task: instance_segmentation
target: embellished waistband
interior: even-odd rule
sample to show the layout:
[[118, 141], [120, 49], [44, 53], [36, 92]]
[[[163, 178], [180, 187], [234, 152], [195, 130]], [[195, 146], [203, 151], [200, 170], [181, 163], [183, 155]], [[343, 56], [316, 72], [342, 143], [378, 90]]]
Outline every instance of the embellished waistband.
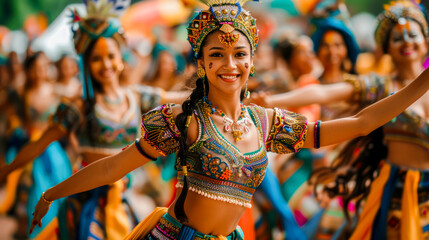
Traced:
[[[160, 220], [153, 230], [151, 232], [149, 238], [152, 236], [157, 239], [164, 240], [174, 240], [178, 239], [179, 234], [182, 227], [182, 224], [172, 217], [167, 213], [160, 219]], [[231, 240], [244, 240], [244, 235], [240, 227], [238, 226], [231, 234], [226, 237], [226, 239]], [[218, 237], [213, 235], [208, 235], [195, 231], [195, 234], [193, 240], [211, 240], [218, 239]]]
[[[220, 180], [215, 179], [191, 172], [188, 172], [188, 178], [189, 190], [197, 193], [205, 197], [215, 200], [231, 203], [237, 205], [246, 207], [251, 209], [251, 199], [255, 191], [255, 189], [236, 183], [228, 181]], [[183, 187], [183, 177], [182, 172], [178, 172], [178, 183], [176, 184], [176, 188]]]

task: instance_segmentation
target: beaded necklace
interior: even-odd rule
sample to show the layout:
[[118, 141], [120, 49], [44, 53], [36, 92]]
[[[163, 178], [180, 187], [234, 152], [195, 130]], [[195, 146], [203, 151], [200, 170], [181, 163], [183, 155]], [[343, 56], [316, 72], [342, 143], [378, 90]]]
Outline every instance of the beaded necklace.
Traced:
[[104, 94], [103, 99], [104, 103], [108, 104], [109, 105], [118, 105], [122, 104], [125, 99], [124, 94], [121, 92], [118, 93], [118, 98], [116, 99], [112, 99], [105, 95]]
[[252, 124], [251, 123], [250, 119], [245, 115], [246, 109], [246, 108], [241, 102], [240, 104], [241, 108], [241, 112], [237, 121], [234, 121], [225, 114], [222, 110], [218, 109], [218, 107], [213, 105], [208, 99], [205, 95], [203, 100], [208, 106], [211, 110], [211, 114], [216, 114], [222, 117], [223, 117], [224, 127], [224, 131], [227, 132], [232, 132], [233, 137], [236, 142], [243, 139], [242, 135], [245, 134], [249, 133], [250, 129], [249, 129], [248, 125]]

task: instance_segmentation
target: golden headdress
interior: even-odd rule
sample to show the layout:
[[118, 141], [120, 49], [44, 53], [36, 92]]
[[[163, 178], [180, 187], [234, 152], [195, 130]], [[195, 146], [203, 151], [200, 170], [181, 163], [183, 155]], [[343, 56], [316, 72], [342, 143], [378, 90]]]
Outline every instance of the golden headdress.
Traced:
[[[250, 43], [252, 52], [255, 50], [259, 40], [255, 19], [251, 16], [249, 12], [242, 8], [245, 3], [251, 0], [199, 0], [210, 7], [208, 10], [203, 10], [192, 20], [188, 26], [188, 40], [191, 44], [196, 58], [199, 52], [202, 42], [208, 34], [216, 30], [220, 30], [225, 33], [220, 39], [224, 44], [233, 44], [238, 40], [238, 36], [230, 33], [237, 29], [246, 36]], [[252, 0], [254, 1], [260, 1], [258, 0]]]
[[393, 27], [393, 26], [397, 24], [401, 18], [406, 19], [410, 19], [418, 23], [421, 27], [423, 33], [425, 37], [429, 36], [428, 22], [427, 21], [420, 5], [413, 1], [394, 1], [389, 4], [384, 6], [385, 10], [377, 17], [378, 21], [378, 25], [375, 32], [375, 39], [378, 45], [382, 47], [386, 51], [388, 35]]
[[82, 54], [88, 47], [91, 41], [100, 38], [100, 37], [113, 38], [120, 44], [125, 44], [125, 39], [121, 30], [121, 26], [116, 13], [114, 12], [115, 8], [113, 2], [106, 0], [101, 0], [96, 3], [90, 0], [85, 1], [87, 8], [87, 15], [85, 18], [80, 16], [76, 10], [76, 9], [72, 11], [72, 22], [78, 24], [78, 28], [73, 33], [75, 48], [78, 54]]

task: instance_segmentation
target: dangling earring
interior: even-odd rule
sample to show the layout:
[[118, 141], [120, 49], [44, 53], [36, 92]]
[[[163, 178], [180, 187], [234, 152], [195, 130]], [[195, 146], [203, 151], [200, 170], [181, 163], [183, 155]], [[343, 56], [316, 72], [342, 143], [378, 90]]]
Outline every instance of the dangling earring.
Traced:
[[248, 99], [250, 98], [250, 91], [248, 91], [247, 86], [248, 81], [247, 79], [246, 83], [244, 95], [245, 98]]
[[197, 74], [199, 78], [204, 79], [206, 74], [205, 70], [203, 69], [205, 68], [199, 67], [198, 66], [197, 73]]
[[198, 77], [201, 79], [202, 79], [203, 89], [204, 97], [206, 94], [205, 83], [205, 79], [206, 73], [204, 69], [205, 68], [199, 67], [198, 66], [197, 73]]
[[255, 68], [253, 64], [250, 69], [250, 74], [249, 75], [250, 77], [254, 77], [255, 75]]

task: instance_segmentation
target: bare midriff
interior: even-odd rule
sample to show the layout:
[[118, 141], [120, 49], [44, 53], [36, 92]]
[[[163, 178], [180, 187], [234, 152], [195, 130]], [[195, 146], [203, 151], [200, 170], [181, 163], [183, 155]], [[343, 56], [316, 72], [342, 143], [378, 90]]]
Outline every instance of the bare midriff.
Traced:
[[[221, 235], [226, 237], [235, 230], [238, 223], [246, 208], [238, 206], [233, 204], [215, 200], [208, 198], [191, 191], [188, 191], [185, 203], [185, 211], [188, 218], [188, 222], [184, 224], [204, 234], [217, 236]], [[168, 212], [173, 218], [178, 219], [174, 213], [175, 200], [169, 208]], [[180, 195], [182, 188], [179, 188], [176, 197]]]
[[421, 146], [411, 143], [396, 141], [389, 141], [388, 146], [388, 154], [387, 159], [392, 163], [400, 166], [425, 170], [429, 169], [429, 151]]

